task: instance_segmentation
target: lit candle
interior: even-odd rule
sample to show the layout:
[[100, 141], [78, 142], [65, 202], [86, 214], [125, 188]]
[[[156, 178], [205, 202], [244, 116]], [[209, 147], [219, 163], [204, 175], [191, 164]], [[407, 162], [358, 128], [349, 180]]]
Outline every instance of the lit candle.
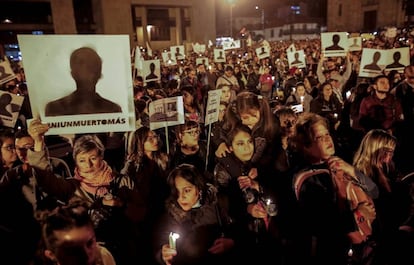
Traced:
[[271, 199], [267, 199], [266, 201], [266, 205], [270, 205], [272, 202], [272, 200]]
[[269, 216], [273, 216], [277, 215], [277, 207], [275, 203], [269, 198], [265, 200], [266, 202], [266, 210]]
[[180, 237], [178, 233], [170, 232], [169, 237], [169, 244], [170, 248], [175, 249], [176, 249], [176, 240]]

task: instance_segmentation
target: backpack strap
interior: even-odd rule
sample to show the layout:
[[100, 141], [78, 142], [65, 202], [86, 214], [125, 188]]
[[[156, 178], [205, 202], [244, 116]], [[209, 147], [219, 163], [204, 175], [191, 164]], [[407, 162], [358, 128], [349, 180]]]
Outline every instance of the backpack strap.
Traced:
[[341, 206], [347, 206], [352, 213], [354, 221], [354, 231], [349, 231], [347, 234], [351, 242], [355, 244], [359, 244], [368, 240], [369, 237], [372, 233], [372, 223], [376, 218], [374, 203], [361, 186], [357, 179], [347, 175], [342, 171], [332, 171], [332, 177], [337, 187], [338, 198], [341, 203]]
[[226, 80], [229, 84], [230, 85], [234, 85], [229, 79], [224, 76], [226, 75], [222, 75], [221, 77]]
[[299, 172], [296, 176], [295, 174], [294, 183], [294, 190], [296, 197], [297, 200], [299, 200], [299, 197], [302, 186], [305, 181], [309, 178], [315, 175], [324, 174], [329, 174], [330, 176], [330, 171], [327, 169], [309, 169]]

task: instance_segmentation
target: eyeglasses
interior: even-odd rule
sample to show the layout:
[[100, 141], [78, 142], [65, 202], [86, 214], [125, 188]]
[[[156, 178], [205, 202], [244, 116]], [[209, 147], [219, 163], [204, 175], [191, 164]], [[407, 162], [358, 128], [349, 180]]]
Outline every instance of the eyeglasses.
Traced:
[[192, 136], [195, 136], [200, 134], [200, 130], [196, 129], [198, 130], [189, 130], [182, 132], [188, 134]]
[[8, 151], [16, 151], [16, 149], [15, 145], [9, 145], [5, 146], [2, 146], [2, 148], [6, 149]]

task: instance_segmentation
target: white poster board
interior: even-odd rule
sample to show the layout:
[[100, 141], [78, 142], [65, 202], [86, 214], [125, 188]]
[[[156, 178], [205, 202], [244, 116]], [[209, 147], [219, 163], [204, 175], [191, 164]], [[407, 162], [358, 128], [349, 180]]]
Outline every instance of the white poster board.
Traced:
[[5, 60], [1, 61], [0, 59], [0, 85], [8, 82], [16, 78], [16, 76], [11, 67], [10, 64], [9, 60], [5, 56]]
[[0, 91], [0, 113], [1, 125], [7, 127], [14, 128], [22, 105], [23, 104], [24, 96], [22, 96], [7, 92], [3, 91]]
[[214, 62], [226, 62], [226, 57], [224, 49], [219, 49], [215, 48], [214, 51]]
[[206, 110], [205, 125], [208, 125], [218, 121], [219, 115], [219, 110], [221, 94], [221, 89], [216, 89], [218, 90], [212, 90], [208, 91], [208, 99], [207, 101]]
[[143, 77], [145, 85], [146, 83], [153, 81], [159, 81], [160, 79], [160, 60], [145, 60], [143, 63], [143, 68], [140, 74]]
[[184, 111], [183, 100], [182, 96], [173, 97], [163, 98], [158, 100], [152, 101], [149, 105], [149, 111], [150, 129], [153, 130], [160, 128], [182, 124], [184, 123]]
[[321, 39], [322, 53], [323, 51], [325, 57], [329, 57], [346, 56], [346, 54], [348, 50], [348, 39], [347, 32], [323, 32], [325, 33], [321, 33]]
[[200, 54], [201, 54], [205, 53], [206, 49], [206, 44], [202, 44], [196, 43], [194, 44], [192, 44], [193, 52]]
[[291, 52], [289, 51], [287, 54], [288, 61], [289, 65], [289, 68], [295, 67], [300, 68], [305, 68], [306, 66], [306, 60], [304, 50], [298, 50]]
[[[18, 35], [18, 40], [22, 55], [33, 116], [38, 117], [44, 122], [48, 124], [50, 128], [47, 134], [62, 134], [131, 131], [135, 130], [135, 114], [133, 97], [129, 35]], [[80, 50], [90, 50], [94, 55], [94, 64], [98, 61], [96, 57], [100, 58], [101, 64], [101, 74], [95, 85], [95, 92], [86, 96], [77, 96], [85, 91], [77, 88], [73, 75], [70, 63], [71, 55]], [[46, 108], [51, 103], [58, 103], [65, 102], [57, 110], [58, 116], [45, 116]], [[79, 55], [76, 61], [78, 66], [90, 61], [89, 53], [88, 57]], [[106, 105], [118, 107], [116, 112], [107, 112]], [[80, 74], [86, 72], [77, 70]]]
[[402, 73], [403, 72], [405, 67], [409, 65], [410, 65], [410, 51], [409, 47], [403, 47], [401, 48], [397, 48], [386, 50], [387, 52], [387, 63], [384, 70], [387, 71], [396, 70]]
[[380, 74], [381, 74], [387, 63], [387, 56], [386, 50], [374, 49], [364, 48], [362, 51], [361, 61], [360, 65], [359, 76], [362, 77], [375, 77]]
[[162, 57], [164, 65], [168, 66], [173, 65], [177, 65], [177, 61], [173, 53], [172, 53], [168, 51], [162, 53]]
[[180, 45], [176, 46], [170, 46], [170, 51], [176, 60], [181, 60], [185, 59], [185, 50], [184, 45]]
[[263, 59], [269, 57], [270, 55], [270, 50], [268, 46], [262, 46], [258, 48], [256, 48], [255, 52], [256, 50], [256, 55], [257, 55], [259, 59]]
[[358, 51], [362, 50], [362, 37], [351, 37], [348, 39], [348, 43], [349, 51]]
[[206, 57], [197, 57], [196, 60], [196, 65], [203, 64], [204, 64], [207, 70], [209, 63], [209, 59]]
[[230, 40], [226, 41], [223, 41], [222, 45], [224, 50], [237, 49], [241, 47], [241, 43], [240, 40]]

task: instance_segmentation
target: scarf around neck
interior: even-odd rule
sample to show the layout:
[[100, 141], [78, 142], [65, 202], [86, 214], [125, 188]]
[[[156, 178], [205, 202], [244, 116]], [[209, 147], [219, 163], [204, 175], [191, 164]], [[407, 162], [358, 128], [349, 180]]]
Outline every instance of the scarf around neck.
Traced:
[[114, 178], [112, 170], [108, 165], [106, 161], [102, 161], [102, 166], [98, 171], [91, 173], [80, 173], [77, 166], [74, 171], [75, 175], [74, 178], [80, 181], [80, 185], [82, 189], [89, 193], [99, 197], [103, 197], [107, 193], [109, 192], [108, 188], [111, 182]]

